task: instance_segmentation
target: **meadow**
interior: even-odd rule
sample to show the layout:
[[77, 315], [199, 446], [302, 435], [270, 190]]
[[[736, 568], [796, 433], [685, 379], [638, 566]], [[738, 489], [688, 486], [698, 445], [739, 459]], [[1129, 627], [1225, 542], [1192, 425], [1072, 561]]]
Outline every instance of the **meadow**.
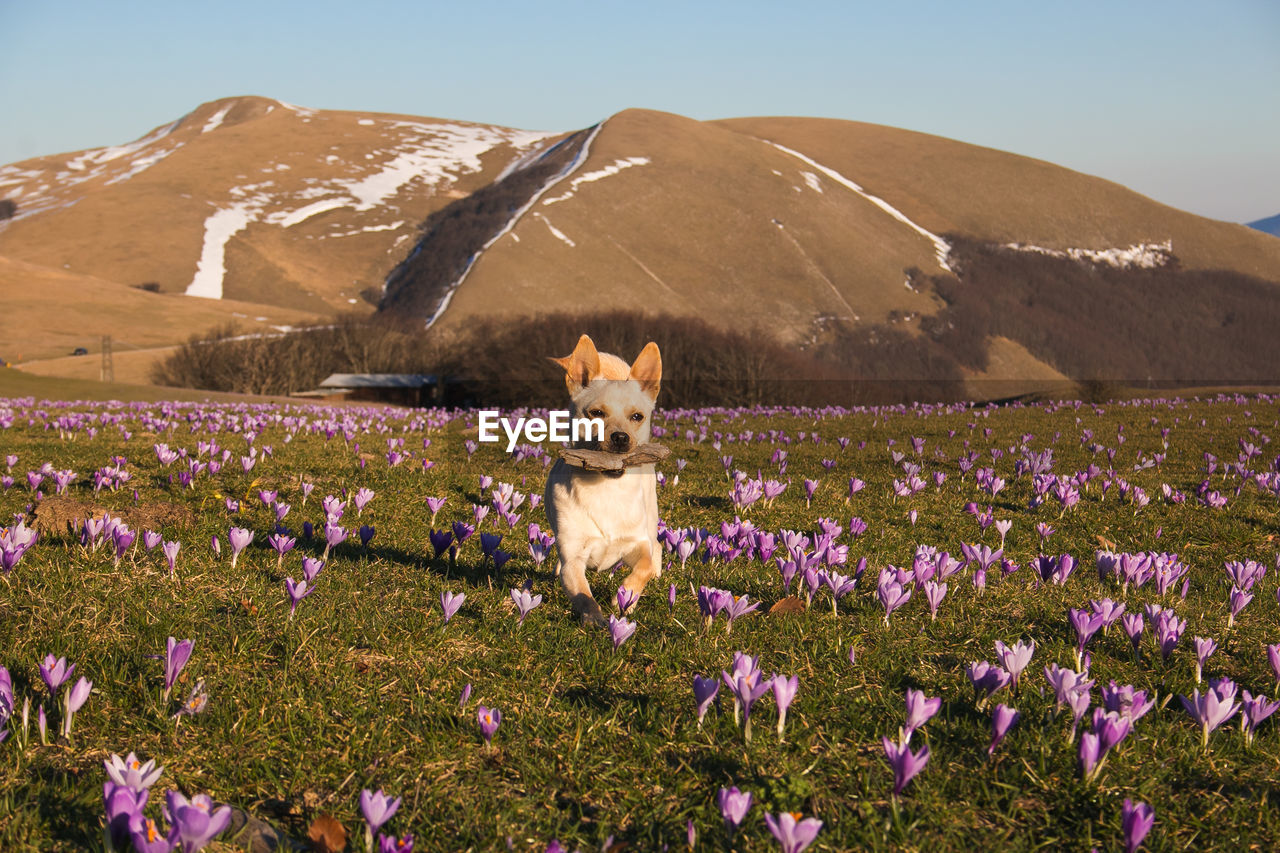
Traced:
[[[0, 850], [80, 850], [131, 847], [198, 849], [231, 805], [312, 849], [457, 850], [803, 850], [901, 850], [1232, 850], [1280, 848], [1280, 736], [1273, 711], [1280, 668], [1276, 535], [1280, 530], [1280, 399], [1266, 396], [1171, 397], [1127, 402], [832, 409], [665, 410], [655, 416], [655, 440], [671, 447], [659, 493], [667, 567], [614, 632], [580, 625], [559, 588], [540, 495], [555, 447], [475, 445], [476, 412], [184, 402], [77, 403], [0, 399], [3, 577], [0, 587]], [[615, 615], [619, 574], [594, 575], [595, 596]], [[130, 753], [163, 769], [159, 776], [121, 760]], [[234, 849], [227, 831], [204, 849]]]

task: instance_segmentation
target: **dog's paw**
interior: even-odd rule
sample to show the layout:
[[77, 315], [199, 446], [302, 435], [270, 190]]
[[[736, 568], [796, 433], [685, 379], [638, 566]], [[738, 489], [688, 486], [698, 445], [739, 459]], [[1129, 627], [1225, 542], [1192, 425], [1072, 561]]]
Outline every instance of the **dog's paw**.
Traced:
[[580, 619], [582, 624], [587, 627], [591, 627], [608, 628], [608, 620], [598, 608], [594, 612], [588, 611], [580, 614]]

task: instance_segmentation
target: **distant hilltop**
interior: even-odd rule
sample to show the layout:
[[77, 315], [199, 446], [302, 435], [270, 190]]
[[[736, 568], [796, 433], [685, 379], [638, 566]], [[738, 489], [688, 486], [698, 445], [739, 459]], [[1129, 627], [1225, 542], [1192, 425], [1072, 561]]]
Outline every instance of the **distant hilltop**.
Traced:
[[1280, 214], [1247, 223], [1248, 227], [1255, 229], [1274, 236], [1280, 236]]

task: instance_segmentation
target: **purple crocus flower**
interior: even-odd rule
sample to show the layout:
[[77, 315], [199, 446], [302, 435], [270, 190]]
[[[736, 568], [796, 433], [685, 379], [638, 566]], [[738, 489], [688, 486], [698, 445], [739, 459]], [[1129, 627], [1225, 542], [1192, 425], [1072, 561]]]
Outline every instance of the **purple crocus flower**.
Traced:
[[193, 650], [193, 640], [176, 641], [173, 636], [167, 638], [164, 673], [164, 701], [167, 703], [172, 688], [181, 672], [187, 663]]
[[230, 806], [215, 807], [209, 795], [199, 794], [189, 799], [177, 791], [171, 790], [167, 794], [167, 812], [184, 853], [196, 853], [227, 828], [231, 818]]
[[1220, 696], [1217, 689], [1211, 688], [1202, 696], [1198, 689], [1193, 690], [1193, 697], [1178, 696], [1187, 711], [1200, 726], [1202, 733], [1202, 746], [1207, 747], [1210, 732], [1232, 717], [1240, 708], [1239, 702], [1234, 702], [1234, 691], [1224, 698]]
[[307, 557], [303, 557], [302, 562], [302, 570], [304, 579], [308, 584], [312, 583], [324, 568], [325, 563], [322, 559]]
[[103, 801], [107, 831], [112, 847], [123, 851], [129, 846], [131, 829], [135, 827], [140, 828], [145, 818], [143, 811], [149, 797], [149, 792], [146, 788], [136, 789], [110, 781], [104, 782]]
[[1098, 735], [1091, 732], [1087, 732], [1081, 736], [1079, 751], [1079, 758], [1081, 766], [1082, 777], [1087, 780], [1093, 777], [1099, 768], [1099, 763], [1101, 756], [1101, 748]]
[[322, 502], [322, 506], [328, 523], [335, 524], [341, 519], [346, 507], [346, 503], [331, 495], [326, 495]]
[[491, 742], [493, 737], [501, 723], [502, 715], [498, 709], [494, 708], [491, 709], [483, 705], [478, 707], [477, 718], [486, 746], [491, 746]]
[[1035, 644], [1033, 640], [1026, 644], [1020, 641], [1009, 647], [1000, 641], [995, 641], [995, 647], [996, 653], [1011, 679], [1011, 689], [1016, 692], [1020, 676], [1029, 664], [1035, 650]]
[[751, 793], [741, 791], [735, 786], [730, 788], [721, 788], [717, 796], [717, 800], [727, 833], [732, 837], [745, 818], [752, 805], [753, 797]]
[[519, 611], [519, 624], [522, 626], [529, 612], [541, 604], [543, 599], [541, 595], [531, 595], [529, 591], [519, 588], [513, 588], [510, 594]]
[[798, 816], [782, 811], [776, 817], [766, 812], [765, 821], [770, 831], [779, 842], [783, 853], [801, 853], [812, 843], [823, 826], [823, 822], [815, 818], [798, 819]]
[[448, 530], [431, 530], [429, 534], [429, 539], [436, 557], [440, 558], [451, 545], [453, 541], [453, 533]]
[[115, 525], [111, 531], [111, 536], [115, 549], [114, 564], [118, 566], [121, 559], [135, 540], [136, 534], [131, 531], [122, 522]]
[[948, 590], [948, 583], [938, 583], [932, 580], [928, 580], [923, 583], [925, 596], [929, 606], [931, 617], [931, 621], [936, 621], [936, 616], [938, 609]]
[[358, 517], [362, 514], [363, 510], [375, 496], [375, 492], [365, 487], [360, 487], [353, 496], [353, 502], [357, 509]]
[[779, 716], [777, 726], [777, 731], [780, 741], [783, 737], [788, 709], [793, 701], [799, 685], [799, 679], [797, 675], [787, 676], [775, 675], [772, 680], [772, 687]]
[[966, 672], [975, 690], [983, 702], [993, 694], [1011, 683], [1011, 675], [999, 665], [994, 665], [987, 661], [976, 661], [970, 663], [966, 668]]
[[1162, 657], [1166, 662], [1176, 646], [1186, 626], [1186, 619], [1180, 620], [1171, 609], [1163, 609], [1156, 618], [1156, 639], [1161, 651]]
[[401, 837], [379, 833], [377, 837], [377, 853], [412, 853], [414, 846], [414, 838], [412, 834], [407, 834]]
[[375, 527], [368, 525], [362, 525], [357, 532], [360, 539], [362, 547], [367, 547], [369, 543], [374, 537], [376, 531]]
[[731, 596], [722, 611], [726, 614], [726, 635], [730, 634], [734, 620], [756, 610], [760, 607], [760, 602], [750, 602], [748, 596], [745, 594], [741, 596]]
[[171, 577], [175, 574], [176, 568], [176, 560], [182, 544], [178, 541], [165, 541], [162, 546], [162, 551], [167, 561]]
[[62, 729], [64, 737], [70, 739], [74, 715], [80, 710], [87, 701], [91, 693], [92, 683], [82, 676], [65, 695], [63, 725]]
[[448, 498], [440, 497], [429, 497], [424, 500], [432, 514], [432, 520], [431, 524], [434, 526], [438, 513], [445, 503]]
[[75, 664], [68, 665], [65, 657], [55, 658], [50, 652], [39, 666], [41, 676], [49, 690], [51, 697], [56, 699], [57, 691], [66, 681], [70, 679], [75, 669]]
[[162, 540], [161, 534], [157, 532], [149, 530], [143, 530], [143, 540], [144, 546], [148, 551], [152, 550], [160, 544]]
[[1142, 843], [1154, 824], [1154, 808], [1148, 804], [1140, 802], [1136, 804], [1126, 797], [1122, 809], [1122, 827], [1125, 839], [1125, 853], [1134, 853]]
[[141, 821], [135, 826], [130, 826], [130, 835], [133, 845], [133, 849], [139, 853], [171, 853], [180, 842], [180, 837], [176, 826], [171, 828], [167, 836], [161, 832], [155, 821], [149, 818], [142, 817]]
[[720, 681], [713, 678], [705, 678], [695, 673], [693, 681], [693, 689], [698, 718], [699, 729], [707, 711], [718, 692]]
[[1146, 691], [1137, 689], [1132, 685], [1118, 686], [1114, 680], [1107, 686], [1102, 688], [1102, 695], [1103, 705], [1107, 711], [1113, 711], [1127, 718], [1131, 723], [1135, 723], [1144, 716], [1154, 707], [1155, 699], [1147, 697]]
[[254, 535], [252, 531], [233, 526], [229, 529], [228, 536], [232, 552], [231, 568], [235, 568], [240, 553], [252, 542]]
[[376, 793], [369, 789], [362, 789], [359, 800], [360, 809], [366, 825], [366, 838], [368, 849], [372, 850], [372, 839], [374, 834], [394, 816], [401, 804], [401, 798], [397, 797], [393, 799], [385, 795], [381, 788]]
[[1276, 644], [1271, 644], [1267, 646], [1267, 654], [1269, 663], [1278, 686], [1280, 686], [1280, 643]]
[[1201, 683], [1204, 666], [1208, 659], [1217, 649], [1217, 643], [1211, 638], [1204, 638], [1197, 636], [1192, 639], [1196, 655], [1195, 673], [1197, 685]]
[[917, 773], [924, 768], [930, 758], [930, 750], [927, 744], [917, 752], [912, 752], [907, 744], [900, 745], [894, 743], [892, 739], [886, 736], [881, 739], [884, 751], [893, 772], [894, 779], [893, 796], [899, 795], [906, 786]]
[[884, 621], [886, 627], [888, 627], [890, 614], [908, 601], [911, 596], [911, 589], [902, 587], [903, 585], [893, 580], [889, 580], [877, 586], [877, 597], [885, 610]]
[[1253, 600], [1253, 594], [1237, 587], [1233, 586], [1230, 593], [1229, 600], [1229, 608], [1230, 608], [1227, 626], [1229, 628], [1233, 626], [1235, 617]]
[[992, 721], [992, 739], [988, 749], [989, 756], [994, 754], [995, 750], [1015, 723], [1020, 719], [1020, 714], [1016, 709], [1000, 703], [994, 710]]
[[1275, 713], [1280, 706], [1280, 701], [1269, 701], [1265, 695], [1253, 696], [1247, 689], [1243, 694], [1241, 721], [1241, 727], [1246, 740], [1246, 745], [1251, 745], [1258, 726], [1264, 721]]
[[1068, 613], [1068, 618], [1077, 635], [1077, 642], [1075, 652], [1077, 670], [1082, 668], [1082, 659], [1085, 646], [1102, 626], [1103, 621], [1102, 617], [1084, 609], [1069, 608]]
[[735, 652], [733, 669], [732, 673], [722, 670], [722, 679], [734, 695], [734, 711], [736, 724], [740, 710], [744, 716], [744, 737], [749, 743], [751, 735], [750, 711], [755, 702], [772, 687], [771, 679], [765, 679], [758, 666], [758, 657], [739, 652]]
[[466, 597], [465, 593], [454, 594], [450, 591], [445, 591], [440, 595], [440, 600], [444, 618], [443, 623], [447, 625], [450, 620], [456, 613], [465, 601]]
[[323, 530], [326, 546], [321, 558], [327, 560], [331, 550], [338, 545], [344, 542], [349, 537], [349, 531], [334, 522], [326, 522]]
[[677, 589], [676, 585], [673, 583], [669, 585], [667, 600], [668, 599], [669, 613], [673, 612], [676, 599]]
[[459, 548], [475, 533], [475, 526], [462, 521], [455, 521], [451, 526], [453, 534]]
[[942, 702], [942, 697], [926, 698], [922, 690], [908, 689], [905, 694], [906, 712], [907, 716], [903, 727], [901, 740], [904, 744], [908, 742], [915, 730], [921, 727], [939, 712]]
[[290, 576], [285, 581], [287, 592], [291, 602], [289, 617], [291, 621], [301, 600], [308, 596], [314, 591], [314, 587], [310, 586], [306, 580], [299, 581], [295, 582]]
[[638, 600], [638, 595], [634, 592], [623, 585], [617, 590], [616, 597], [616, 601], [619, 613], [628, 613]]
[[268, 537], [268, 543], [272, 549], [276, 551], [278, 555], [278, 560], [277, 567], [282, 565], [284, 555], [293, 549], [296, 545], [296, 539], [283, 533], [275, 533]]
[[1143, 615], [1139, 612], [1133, 612], [1125, 613], [1121, 618], [1122, 629], [1128, 637], [1133, 647], [1134, 654], [1137, 655], [1141, 638], [1145, 627]]
[[109, 778], [113, 784], [140, 792], [147, 790], [159, 779], [163, 771], [163, 766], [156, 767], [154, 758], [144, 763], [139, 761], [135, 753], [131, 752], [122, 760], [118, 754], [112, 754], [103, 764]]
[[636, 631], [636, 623], [624, 618], [618, 618], [611, 614], [608, 616], [608, 625], [613, 644], [615, 653]]

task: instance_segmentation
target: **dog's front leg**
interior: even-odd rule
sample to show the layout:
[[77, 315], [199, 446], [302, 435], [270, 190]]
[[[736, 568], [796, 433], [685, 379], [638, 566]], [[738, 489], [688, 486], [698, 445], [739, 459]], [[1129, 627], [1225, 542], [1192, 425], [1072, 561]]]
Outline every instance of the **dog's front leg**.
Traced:
[[[622, 586], [631, 593], [637, 602], [648, 582], [658, 574], [659, 563], [655, 562], [653, 555], [655, 549], [652, 548], [646, 543], [636, 548], [627, 561], [632, 565], [632, 569]], [[633, 602], [632, 609], [636, 606]]]
[[586, 575], [586, 563], [584, 559], [576, 558], [567, 560], [562, 557], [558, 564], [557, 572], [574, 610], [584, 622], [606, 627], [607, 621], [594, 597]]

